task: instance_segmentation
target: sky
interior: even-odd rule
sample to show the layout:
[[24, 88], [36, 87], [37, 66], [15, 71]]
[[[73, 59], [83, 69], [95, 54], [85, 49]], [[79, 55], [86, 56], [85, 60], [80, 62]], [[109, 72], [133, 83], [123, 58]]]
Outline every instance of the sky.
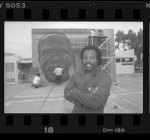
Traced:
[[32, 32], [31, 34], [32, 29], [53, 29], [53, 28], [57, 29], [61, 28], [62, 29], [72, 28], [73, 29], [114, 29], [114, 34], [116, 34], [118, 30], [124, 31], [124, 33], [128, 33], [128, 30], [131, 29], [136, 33], [141, 29], [143, 30], [143, 22], [5, 22], [4, 27], [4, 32], [5, 52], [14, 53], [17, 55], [18, 55], [25, 58], [32, 58]]

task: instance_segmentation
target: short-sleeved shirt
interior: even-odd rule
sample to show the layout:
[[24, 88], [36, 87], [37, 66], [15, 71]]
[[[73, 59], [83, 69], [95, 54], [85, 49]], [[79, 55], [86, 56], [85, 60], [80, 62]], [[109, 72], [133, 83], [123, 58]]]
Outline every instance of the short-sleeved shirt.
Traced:
[[[87, 76], [83, 70], [75, 73], [70, 79], [67, 83], [64, 90], [64, 95], [65, 99], [69, 101], [74, 103], [73, 113], [103, 113], [104, 111], [104, 107], [110, 94], [110, 92], [111, 84], [112, 84], [110, 75], [98, 68], [91, 73], [91, 74]], [[96, 91], [97, 92], [91, 93], [91, 89], [95, 87]]]
[[62, 75], [62, 73], [63, 69], [59, 67], [55, 69], [54, 72], [56, 76], [58, 76]]
[[41, 79], [37, 76], [36, 75], [33, 81], [33, 84], [39, 84], [40, 80]]

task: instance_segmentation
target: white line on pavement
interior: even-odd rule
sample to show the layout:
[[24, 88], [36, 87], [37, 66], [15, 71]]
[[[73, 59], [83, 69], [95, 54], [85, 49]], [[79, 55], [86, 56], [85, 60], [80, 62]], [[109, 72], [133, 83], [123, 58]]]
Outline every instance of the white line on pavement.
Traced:
[[[33, 100], [25, 100], [15, 101], [11, 101], [5, 102], [5, 106], [8, 106], [12, 104], [13, 103], [18, 103], [31, 102], [42, 101], [45, 99], [33, 99], [35, 100], [31, 99]], [[135, 92], [126, 92], [117, 94], [113, 94], [115, 93], [111, 91], [111, 93], [110, 98], [114, 98], [114, 96], [121, 95], [136, 94], [143, 94], [143, 91]], [[62, 100], [63, 99], [64, 101], [64, 95], [62, 94], [58, 94], [58, 97], [57, 95], [53, 96], [52, 96], [46, 100], [48, 101], [59, 100], [57, 99]], [[45, 95], [29, 95], [29, 97], [34, 96], [47, 96]], [[20, 98], [23, 97], [23, 98], [27, 96], [19, 96], [17, 97], [16, 95], [16, 98]], [[117, 104], [120, 108], [122, 106], [120, 106]], [[115, 104], [117, 103], [112, 102]]]
[[14, 97], [14, 98], [18, 97], [22, 95], [26, 92], [32, 89], [30, 88], [24, 91], [18, 95]]
[[127, 90], [123, 88], [118, 86], [112, 86], [115, 87], [117, 89], [119, 89], [119, 91], [125, 91]]
[[[133, 105], [134, 106], [136, 106], [142, 113], [142, 111], [141, 107], [142, 109], [141, 105], [136, 102], [130, 100], [126, 98], [124, 98], [122, 99], [129, 103]], [[139, 109], [139, 107], [140, 107], [140, 108]]]
[[45, 95], [26, 95], [22, 96], [16, 96], [13, 98], [23, 98], [30, 97], [43, 96], [47, 96]]
[[[30, 102], [37, 102], [35, 101], [39, 102], [37, 101], [43, 101], [45, 99], [36, 99], [34, 100], [25, 100], [15, 101], [11, 101], [5, 102], [5, 105], [8, 106], [10, 102], [11, 103], [17, 103]], [[66, 100], [62, 97], [58, 98], [59, 97], [55, 98], [51, 98], [47, 99], [47, 101], [58, 100], [58, 99], [61, 100]]]
[[118, 93], [114, 93], [112, 94], [119, 95], [126, 95], [130, 94], [128, 95], [135, 94], [143, 94], [143, 91], [140, 91], [136, 92], [126, 92]]
[[[129, 84], [128, 81], [124, 82], [125, 81], [119, 81], [121, 80], [118, 81], [117, 79], [117, 82], [122, 83]], [[133, 80], [132, 78], [132, 82], [143, 82], [143, 80]]]
[[109, 99], [110, 103], [111, 102], [116, 106], [123, 110], [128, 112], [128, 110], [122, 107], [113, 101], [114, 100]]
[[43, 101], [45, 99], [38, 99], [36, 100], [25, 100], [13, 101], [6, 102], [5, 104], [10, 103], [17, 103], [30, 102], [39, 101]]

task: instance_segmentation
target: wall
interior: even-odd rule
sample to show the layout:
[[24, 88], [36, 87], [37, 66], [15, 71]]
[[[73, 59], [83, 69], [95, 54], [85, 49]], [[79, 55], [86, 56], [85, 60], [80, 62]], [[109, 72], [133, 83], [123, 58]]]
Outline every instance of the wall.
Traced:
[[[116, 70], [117, 74], [125, 74], [134, 73], [134, 62], [135, 61], [131, 62], [127, 63], [129, 62], [123, 63], [122, 60], [123, 59], [125, 58], [119, 58], [121, 61], [117, 63], [116, 64]], [[129, 64], [131, 65], [126, 65]], [[118, 59], [117, 57], [116, 59]]]

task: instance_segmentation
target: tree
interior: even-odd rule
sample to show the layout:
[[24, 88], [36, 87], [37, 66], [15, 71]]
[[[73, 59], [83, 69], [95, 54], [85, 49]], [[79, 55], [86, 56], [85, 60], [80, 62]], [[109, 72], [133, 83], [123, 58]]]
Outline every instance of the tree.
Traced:
[[119, 31], [116, 33], [116, 37], [115, 41], [119, 43], [121, 43], [124, 39], [125, 35], [123, 31]]
[[119, 49], [120, 44], [123, 43], [124, 46], [125, 44], [124, 45], [125, 42], [124, 41], [125, 35], [123, 31], [119, 31], [116, 33], [116, 37], [115, 42], [118, 42], [114, 44], [116, 44], [115, 49]]
[[137, 34], [137, 39], [135, 49], [136, 53], [135, 53], [137, 57], [138, 58], [137, 63], [141, 65], [142, 62], [143, 64], [143, 57], [140, 56], [143, 56], [143, 31], [141, 28]]
[[132, 32], [134, 31], [130, 29], [127, 34], [123, 34], [125, 33], [122, 31], [118, 31], [116, 34], [116, 39], [115, 39], [117, 46], [114, 47], [118, 48], [121, 42], [122, 44], [123, 42], [123, 46], [127, 45], [127, 47], [128, 45], [130, 49], [134, 49], [136, 57], [137, 57], [137, 62], [135, 62], [139, 65], [141, 65], [143, 62], [143, 58], [140, 56], [143, 56], [143, 30], [141, 29], [138, 31], [137, 36], [135, 32]]
[[128, 34], [126, 36], [126, 40], [128, 40], [127, 45], [131, 46], [130, 50], [131, 49], [134, 49], [136, 42], [137, 38], [136, 40], [136, 33], [134, 32], [130, 29], [128, 32]]

